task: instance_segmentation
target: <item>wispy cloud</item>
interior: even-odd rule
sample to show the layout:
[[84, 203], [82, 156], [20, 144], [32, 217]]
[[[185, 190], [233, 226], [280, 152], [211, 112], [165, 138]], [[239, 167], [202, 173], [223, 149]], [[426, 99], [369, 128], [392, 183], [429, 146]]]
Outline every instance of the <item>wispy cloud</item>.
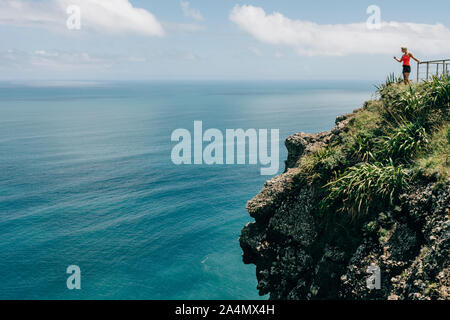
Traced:
[[243, 30], [262, 42], [274, 45], [281, 45], [293, 47], [299, 55], [317, 55], [340, 56], [354, 54], [385, 54], [397, 52], [400, 46], [404, 45], [421, 54], [436, 55], [450, 53], [450, 30], [441, 24], [430, 25], [426, 24], [390, 22], [382, 22], [380, 30], [369, 30], [365, 23], [322, 25], [313, 22], [300, 20], [292, 20], [277, 12], [268, 15], [262, 8], [248, 5], [235, 5], [228, 18]]
[[180, 3], [184, 16], [187, 17], [191, 18], [198, 21], [203, 21], [204, 19], [204, 18], [200, 12], [199, 10], [195, 9], [190, 7], [190, 3], [187, 1], [181, 1]]
[[283, 58], [284, 55], [280, 52], [278, 51], [276, 51], [274, 55], [275, 58], [279, 59]]
[[252, 52], [255, 56], [259, 56], [259, 57], [263, 55], [260, 49], [259, 49], [255, 47], [249, 47], [250, 52]]
[[185, 61], [198, 61], [204, 59], [195, 52], [191, 50], [173, 48], [169, 50], [165, 49], [157, 49], [143, 56], [135, 55], [103, 54], [92, 54], [84, 51], [74, 52], [69, 51], [47, 50], [42, 49], [31, 51], [27, 51], [11, 49], [4, 51], [0, 51], [0, 70], [30, 71], [61, 72], [67, 73], [90, 70], [103, 71], [116, 69], [121, 66], [125, 68], [134, 67], [143, 68], [147, 67], [156, 61], [162, 62], [179, 63]]
[[175, 31], [176, 32], [185, 32], [189, 33], [198, 32], [206, 30], [205, 26], [195, 23], [182, 23], [166, 22], [164, 23], [163, 24], [164, 28], [169, 32]]
[[90, 70], [95, 69], [108, 69], [115, 65], [122, 63], [143, 63], [147, 62], [147, 59], [142, 57], [128, 56], [116, 56], [112, 55], [106, 56], [93, 56], [86, 52], [73, 52], [55, 51], [37, 50], [33, 52], [28, 52], [9, 49], [5, 52], [0, 52], [0, 67], [5, 68], [12, 68], [18, 70], [26, 70], [41, 69], [50, 71], [61, 70], [65, 71], [72, 70], [86, 69]]
[[161, 24], [154, 15], [146, 10], [133, 7], [131, 3], [127, 0], [45, 0], [41, 1], [13, 0], [2, 0], [0, 3], [0, 24], [20, 26], [46, 27], [49, 28], [66, 28], [66, 21], [68, 17], [66, 10], [69, 5], [78, 5], [81, 9], [81, 14], [82, 28], [109, 33], [134, 33], [149, 36], [161, 36], [165, 33]]

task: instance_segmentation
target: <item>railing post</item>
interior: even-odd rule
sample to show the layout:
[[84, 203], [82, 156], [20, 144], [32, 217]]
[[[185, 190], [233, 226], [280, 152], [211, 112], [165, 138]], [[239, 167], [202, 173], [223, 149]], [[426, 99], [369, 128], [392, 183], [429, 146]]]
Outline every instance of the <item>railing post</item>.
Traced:
[[417, 84], [419, 81], [419, 77], [420, 67], [420, 63], [417, 63]]
[[426, 77], [426, 81], [428, 81], [429, 75], [429, 62], [427, 62]]

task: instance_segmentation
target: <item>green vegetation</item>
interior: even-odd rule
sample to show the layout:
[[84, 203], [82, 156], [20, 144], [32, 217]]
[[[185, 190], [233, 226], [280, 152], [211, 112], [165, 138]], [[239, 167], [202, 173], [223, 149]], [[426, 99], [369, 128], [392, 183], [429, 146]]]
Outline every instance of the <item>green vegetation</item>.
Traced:
[[376, 88], [381, 99], [368, 102], [364, 107], [351, 115], [348, 125], [339, 135], [339, 139], [328, 146], [304, 157], [301, 162], [302, 172], [307, 182], [316, 186], [321, 192], [321, 211], [328, 214], [342, 213], [355, 218], [392, 209], [399, 203], [398, 197], [410, 185], [416, 183], [421, 179], [430, 179], [447, 184], [449, 177], [449, 160], [450, 128], [449, 124], [450, 96], [450, 76], [445, 76], [409, 86], [402, 85], [392, 74], [384, 83]]
[[341, 177], [328, 183], [325, 187], [328, 188], [329, 193], [326, 199], [326, 204], [337, 203], [338, 211], [344, 211], [355, 217], [361, 214], [368, 214], [370, 209], [383, 209], [387, 205], [394, 205], [396, 199], [400, 193], [408, 184], [408, 178], [401, 166], [395, 167], [392, 162], [390, 165], [384, 165], [380, 163], [363, 163], [358, 165], [348, 168]]
[[447, 125], [443, 126], [435, 132], [427, 149], [428, 152], [424, 152], [415, 160], [413, 170], [420, 175], [428, 177], [438, 177], [442, 182], [447, 181], [450, 177], [450, 170], [449, 172], [450, 164], [450, 126], [447, 122]]
[[302, 172], [304, 176], [306, 182], [313, 184], [318, 184], [322, 185], [326, 183], [330, 176], [334, 176], [340, 174], [340, 168], [345, 167], [346, 164], [345, 155], [341, 148], [337, 147], [332, 148], [327, 146], [326, 148], [322, 148], [304, 157], [301, 162]]
[[383, 155], [391, 159], [395, 159], [399, 162], [406, 163], [412, 161], [417, 154], [425, 150], [426, 146], [429, 142], [425, 128], [420, 125], [417, 123], [406, 123], [393, 130], [392, 135], [386, 137], [381, 151]]
[[390, 86], [394, 84], [401, 83], [402, 81], [402, 79], [396, 76], [395, 73], [391, 73], [386, 79], [385, 83], [378, 85], [375, 86], [377, 90], [378, 93], [380, 93], [385, 89]]

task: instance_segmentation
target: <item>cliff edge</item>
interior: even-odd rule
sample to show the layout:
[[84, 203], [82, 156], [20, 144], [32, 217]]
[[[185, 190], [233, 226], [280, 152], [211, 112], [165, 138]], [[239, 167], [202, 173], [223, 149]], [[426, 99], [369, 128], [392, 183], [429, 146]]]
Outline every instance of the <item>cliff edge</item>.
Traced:
[[[255, 264], [260, 295], [270, 294], [271, 299], [449, 299], [450, 283], [449, 261], [450, 249], [449, 118], [450, 81], [448, 76], [407, 87], [392, 79], [378, 88], [379, 99], [366, 102], [362, 108], [336, 119], [336, 125], [331, 131], [314, 134], [298, 133], [286, 139], [288, 157], [284, 173], [266, 182], [262, 190], [247, 205], [247, 210], [254, 221], [243, 228], [240, 240], [244, 264]], [[370, 267], [379, 268], [377, 288], [369, 285]]]

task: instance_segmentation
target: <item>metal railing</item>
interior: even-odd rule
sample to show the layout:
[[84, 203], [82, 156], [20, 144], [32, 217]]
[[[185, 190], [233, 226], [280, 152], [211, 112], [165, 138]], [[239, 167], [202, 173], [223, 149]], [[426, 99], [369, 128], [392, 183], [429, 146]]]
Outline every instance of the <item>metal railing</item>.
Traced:
[[420, 64], [417, 64], [417, 83], [421, 80], [427, 81], [434, 76], [448, 75], [450, 71], [450, 59], [444, 59], [442, 60], [424, 61]]

